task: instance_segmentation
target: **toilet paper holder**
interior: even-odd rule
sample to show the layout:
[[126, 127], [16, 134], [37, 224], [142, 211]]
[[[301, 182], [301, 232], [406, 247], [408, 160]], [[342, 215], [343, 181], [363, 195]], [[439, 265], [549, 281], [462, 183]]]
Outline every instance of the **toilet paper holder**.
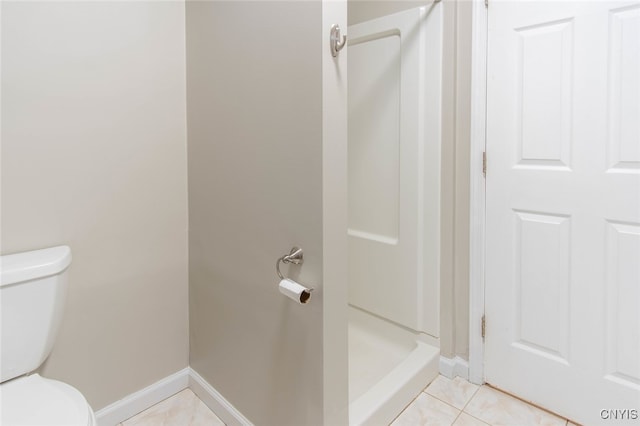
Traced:
[[290, 253], [279, 258], [276, 263], [276, 270], [277, 274], [281, 280], [285, 278], [280, 270], [280, 262], [285, 263], [289, 264], [289, 263], [298, 265], [304, 263], [303, 250], [300, 248], [294, 246], [290, 251]]

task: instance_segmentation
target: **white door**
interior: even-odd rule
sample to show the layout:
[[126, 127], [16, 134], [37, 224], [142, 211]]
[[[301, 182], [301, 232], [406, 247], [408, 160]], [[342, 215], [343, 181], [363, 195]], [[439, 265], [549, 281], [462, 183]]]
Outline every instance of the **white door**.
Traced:
[[434, 4], [393, 14], [349, 27], [348, 112], [348, 175], [349, 303], [412, 329], [437, 335], [437, 287], [438, 280], [440, 133], [441, 6]]
[[584, 424], [612, 423], [603, 417], [624, 416], [619, 410], [640, 410], [640, 2], [537, 2], [497, 0], [489, 3], [489, 30], [487, 130], [486, 318], [485, 377], [488, 383]]

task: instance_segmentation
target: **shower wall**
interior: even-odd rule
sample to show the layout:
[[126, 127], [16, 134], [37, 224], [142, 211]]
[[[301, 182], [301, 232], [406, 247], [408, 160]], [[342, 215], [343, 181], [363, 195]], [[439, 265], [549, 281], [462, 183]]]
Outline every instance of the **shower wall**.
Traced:
[[[322, 137], [322, 65], [321, 32], [322, 4], [318, 1], [299, 2], [187, 1], [188, 144], [189, 148], [190, 365], [252, 422], [261, 425], [321, 425], [323, 416], [322, 274], [323, 262]], [[277, 258], [287, 253], [294, 244], [304, 248], [305, 262], [299, 267], [286, 267], [282, 270], [302, 283], [318, 288], [308, 305], [297, 305], [279, 293], [275, 264]]]
[[[469, 279], [468, 275], [469, 253], [469, 188], [470, 106], [471, 2], [463, 0], [442, 0], [443, 14], [442, 112], [441, 190], [440, 269], [440, 344], [441, 354], [446, 357], [460, 356], [466, 359], [468, 355], [469, 317]], [[348, 18], [351, 25], [432, 3], [424, 0], [349, 0]]]
[[416, 8], [348, 27], [352, 38], [349, 47], [349, 149], [348, 156], [349, 178], [349, 303], [410, 329], [438, 337], [440, 163], [441, 67], [441, 5], [437, 4], [430, 7]]

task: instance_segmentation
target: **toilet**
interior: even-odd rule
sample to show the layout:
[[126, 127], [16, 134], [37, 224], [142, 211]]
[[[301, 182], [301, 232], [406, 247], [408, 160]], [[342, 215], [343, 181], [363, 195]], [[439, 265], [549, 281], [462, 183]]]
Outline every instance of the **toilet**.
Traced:
[[9, 255], [0, 256], [0, 375], [0, 424], [4, 426], [25, 425], [51, 426], [55, 425], [76, 426], [92, 426], [97, 425], [93, 411], [84, 397], [78, 390], [62, 382], [45, 378], [34, 372], [45, 360], [51, 352], [61, 320], [64, 307], [68, 270], [71, 260], [71, 249], [65, 245], [51, 248]]

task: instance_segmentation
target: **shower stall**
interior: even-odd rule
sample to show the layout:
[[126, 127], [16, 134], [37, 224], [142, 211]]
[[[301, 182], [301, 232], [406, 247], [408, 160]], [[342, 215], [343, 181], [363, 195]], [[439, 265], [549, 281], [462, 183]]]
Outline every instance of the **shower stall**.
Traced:
[[[351, 425], [388, 423], [438, 374], [439, 352], [440, 152], [441, 128], [442, 4], [433, 4], [350, 24], [348, 31], [348, 161], [349, 329], [349, 421]], [[349, 7], [363, 8], [376, 2], [350, 2]]]
[[[346, 6], [340, 2], [187, 2], [187, 90], [189, 153], [190, 366], [245, 417], [256, 424], [346, 424], [388, 425], [438, 373], [439, 359], [440, 206], [443, 4], [437, 2], [399, 11], [407, 2], [355, 1], [348, 3], [350, 15], [359, 8], [382, 8], [394, 3], [395, 13], [362, 13], [361, 18], [346, 22]], [[295, 304], [279, 292], [273, 262], [294, 245], [304, 249], [304, 265], [286, 265], [283, 274], [315, 289], [309, 304]], [[339, 25], [349, 44], [333, 57], [330, 47], [331, 27]]]

